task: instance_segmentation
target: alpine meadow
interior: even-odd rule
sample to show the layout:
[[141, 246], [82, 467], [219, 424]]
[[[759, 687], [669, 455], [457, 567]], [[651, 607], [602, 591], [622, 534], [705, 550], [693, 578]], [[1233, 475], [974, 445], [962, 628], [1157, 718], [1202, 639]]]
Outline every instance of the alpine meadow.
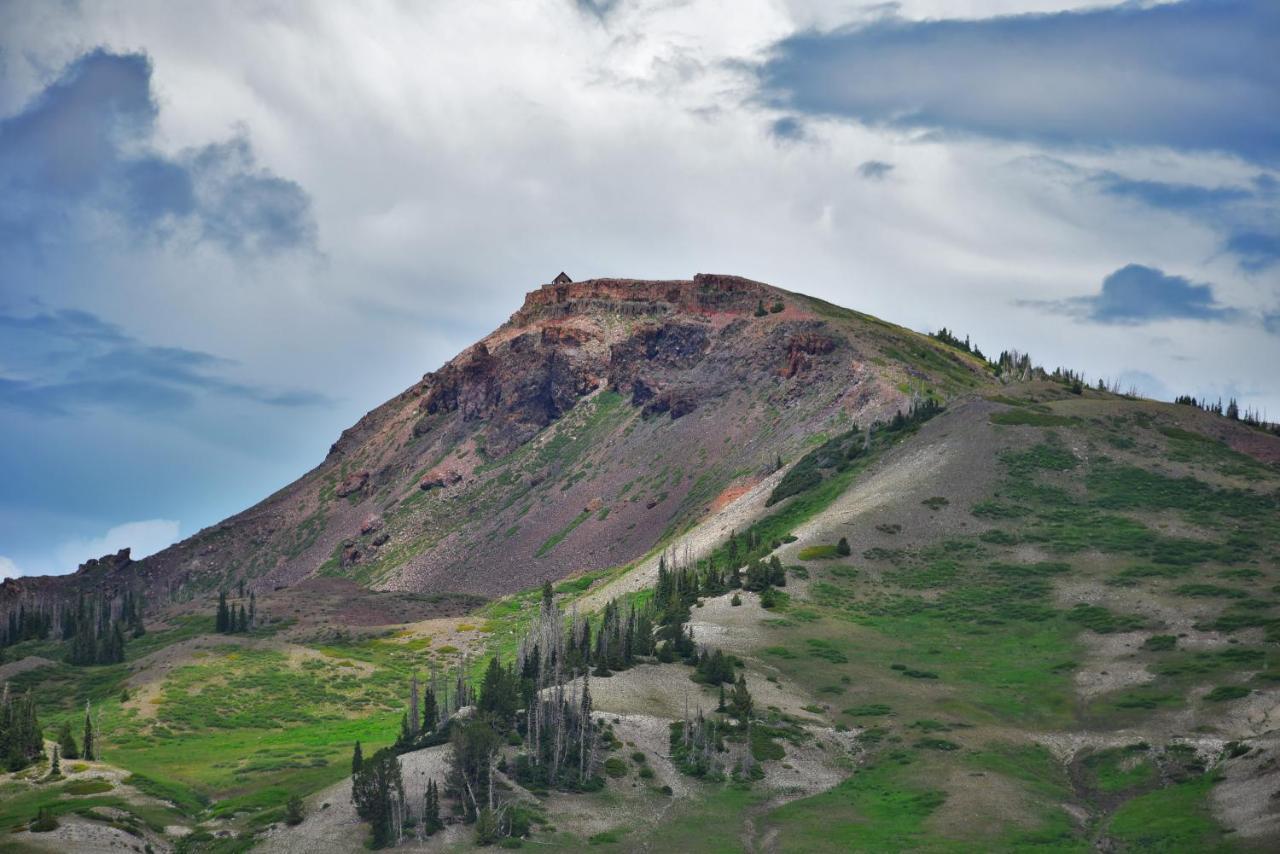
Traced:
[[514, 849], [553, 852], [1263, 852], [1280, 850], [1280, 427], [1267, 412], [1280, 407], [1279, 12], [1254, 0], [926, 2], [546, 0], [524, 3], [0, 2], [0, 821], [0, 851], [209, 854]]

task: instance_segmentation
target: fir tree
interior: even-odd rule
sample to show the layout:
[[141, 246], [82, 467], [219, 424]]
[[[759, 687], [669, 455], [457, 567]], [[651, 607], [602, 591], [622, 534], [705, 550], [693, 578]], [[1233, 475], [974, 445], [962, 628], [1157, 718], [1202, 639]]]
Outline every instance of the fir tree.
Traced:
[[215, 623], [217, 632], [222, 633], [228, 633], [232, 630], [230, 624], [230, 618], [225, 591], [220, 591], [216, 618]]
[[851, 549], [846, 537], [841, 537], [837, 545], [836, 551], [839, 556], [849, 556], [851, 553]]
[[79, 749], [74, 739], [69, 721], [64, 720], [59, 730], [58, 741], [62, 756], [67, 759], [78, 759], [80, 756]]
[[358, 815], [370, 824], [372, 835], [371, 843], [373, 848], [381, 848], [398, 842], [405, 814], [404, 789], [400, 761], [392, 750], [384, 748], [373, 755], [368, 762], [363, 763], [360, 771], [352, 777], [352, 799]]
[[432, 685], [427, 685], [424, 691], [422, 701], [422, 719], [421, 730], [425, 733], [435, 732], [438, 722], [438, 710], [436, 696]]
[[360, 742], [357, 740], [354, 747], [351, 766], [353, 775], [358, 774], [361, 770], [363, 766], [363, 756]]
[[83, 748], [81, 752], [82, 758], [89, 761], [95, 761], [98, 757], [93, 724], [92, 720], [90, 702], [86, 700], [83, 737], [82, 742]]
[[443, 828], [443, 822], [440, 814], [439, 793], [438, 785], [434, 778], [428, 781], [426, 793], [423, 820], [423, 832], [429, 837]]
[[744, 675], [739, 675], [729, 698], [729, 707], [731, 715], [744, 725], [750, 720], [753, 709], [753, 701], [746, 685]]
[[50, 776], [60, 776], [61, 772], [60, 750], [60, 746], [56, 744], [53, 746]]

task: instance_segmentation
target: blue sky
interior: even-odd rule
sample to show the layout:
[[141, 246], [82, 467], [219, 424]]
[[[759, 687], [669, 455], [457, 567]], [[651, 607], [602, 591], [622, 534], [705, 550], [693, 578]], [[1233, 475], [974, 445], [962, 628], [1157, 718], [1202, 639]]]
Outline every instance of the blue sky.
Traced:
[[1280, 122], [1280, 5], [1268, 2], [1078, 2], [1047, 0], [611, 2], [532, 0], [516, 3], [49, 2], [0, 0], [0, 469], [0, 575], [71, 571], [79, 561], [128, 545], [145, 554], [251, 504], [319, 462], [341, 429], [506, 319], [526, 292], [556, 274], [664, 277], [731, 271], [823, 297], [921, 329], [956, 328], [990, 352], [1016, 346], [1042, 361], [1136, 384], [1152, 395], [1233, 396], [1280, 417]]

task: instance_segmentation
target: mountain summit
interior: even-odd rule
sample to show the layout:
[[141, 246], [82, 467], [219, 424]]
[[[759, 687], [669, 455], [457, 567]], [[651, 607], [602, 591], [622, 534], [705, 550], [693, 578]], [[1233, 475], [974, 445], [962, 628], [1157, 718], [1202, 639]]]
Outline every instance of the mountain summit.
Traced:
[[573, 282], [564, 275], [533, 291], [505, 324], [345, 430], [321, 465], [259, 504], [145, 560], [122, 563], [122, 573], [144, 581], [152, 596], [183, 598], [241, 582], [269, 589], [318, 575], [345, 577], [375, 589], [500, 594], [566, 575], [629, 563], [652, 549], [666, 537], [730, 503], [802, 452], [815, 434], [886, 419], [925, 396], [946, 397], [989, 378], [986, 363], [925, 336], [827, 303], [737, 276], [700, 274], [688, 280], [595, 279]]

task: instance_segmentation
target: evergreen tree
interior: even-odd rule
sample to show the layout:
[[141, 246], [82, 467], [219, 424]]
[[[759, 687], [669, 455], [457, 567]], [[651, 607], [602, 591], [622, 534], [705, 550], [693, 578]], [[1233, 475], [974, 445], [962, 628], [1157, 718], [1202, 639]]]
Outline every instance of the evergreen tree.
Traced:
[[478, 707], [480, 711], [491, 716], [498, 726], [507, 727], [514, 717], [518, 701], [518, 687], [514, 673], [503, 667], [496, 655], [491, 659], [482, 681]]
[[225, 591], [220, 591], [216, 619], [215, 618], [216, 631], [220, 633], [228, 633], [232, 630], [230, 624], [230, 618]]
[[439, 713], [434, 688], [429, 684], [424, 691], [422, 701], [422, 719], [421, 730], [425, 733], [434, 732], [438, 724], [438, 717]]
[[361, 770], [363, 766], [363, 756], [360, 742], [357, 740], [355, 743], [351, 766], [353, 775], [358, 774]]
[[750, 720], [753, 709], [753, 701], [746, 685], [744, 675], [739, 675], [729, 698], [729, 708], [731, 715], [744, 725]]
[[235, 631], [243, 633], [248, 631], [248, 621], [247, 612], [243, 603], [239, 607], [238, 617], [235, 630]]
[[60, 749], [59, 745], [55, 744], [53, 748], [51, 766], [50, 772], [51, 776], [60, 776], [61, 772]]
[[428, 781], [426, 793], [423, 820], [423, 831], [429, 837], [444, 827], [440, 813], [439, 794], [438, 785], [434, 778]]
[[64, 720], [59, 730], [58, 741], [62, 756], [67, 759], [78, 759], [80, 755], [79, 750], [74, 739], [69, 721]]
[[83, 737], [82, 742], [83, 748], [81, 752], [82, 758], [89, 761], [93, 761], [98, 758], [97, 749], [91, 713], [90, 702], [86, 700]]
[[841, 537], [837, 545], [836, 551], [839, 556], [849, 556], [851, 553], [851, 549], [846, 537]]
[[405, 814], [404, 789], [400, 761], [391, 749], [385, 748], [376, 752], [352, 778], [352, 798], [358, 815], [370, 824], [372, 835], [371, 844], [375, 849], [393, 845], [398, 841]]

